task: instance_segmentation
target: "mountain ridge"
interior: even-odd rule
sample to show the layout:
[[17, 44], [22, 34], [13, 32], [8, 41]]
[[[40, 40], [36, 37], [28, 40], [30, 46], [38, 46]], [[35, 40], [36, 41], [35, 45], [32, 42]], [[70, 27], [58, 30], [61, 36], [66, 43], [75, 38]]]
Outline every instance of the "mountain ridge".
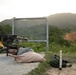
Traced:
[[48, 21], [50, 26], [51, 25], [57, 26], [61, 28], [62, 27], [72, 26], [76, 26], [76, 14], [68, 13], [61, 13], [57, 14], [48, 16]]
[[[56, 26], [60, 28], [64, 28], [69, 27], [76, 26], [76, 14], [70, 13], [58, 13], [56, 14], [50, 15], [46, 18], [48, 18], [48, 24], [51, 25]], [[0, 25], [7, 24], [12, 25], [12, 19], [8, 19], [4, 20], [1, 22], [0, 21]], [[36, 23], [36, 22], [35, 21], [35, 23]]]

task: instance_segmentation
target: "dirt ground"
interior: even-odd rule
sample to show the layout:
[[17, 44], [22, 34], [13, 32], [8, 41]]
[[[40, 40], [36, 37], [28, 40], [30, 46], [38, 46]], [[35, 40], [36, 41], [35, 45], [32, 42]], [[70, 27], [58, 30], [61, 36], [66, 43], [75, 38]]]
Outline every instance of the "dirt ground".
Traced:
[[76, 75], [76, 64], [72, 64], [72, 67], [61, 68], [63, 69], [61, 70], [60, 70], [57, 68], [55, 68], [51, 67], [49, 71], [45, 72], [48, 74], [46, 75]]

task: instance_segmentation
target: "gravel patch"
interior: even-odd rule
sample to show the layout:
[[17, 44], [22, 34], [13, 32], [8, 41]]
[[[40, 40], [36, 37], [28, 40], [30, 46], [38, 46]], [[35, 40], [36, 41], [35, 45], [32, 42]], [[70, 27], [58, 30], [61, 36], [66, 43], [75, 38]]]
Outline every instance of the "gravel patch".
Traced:
[[[29, 74], [27, 73], [32, 72], [30, 71], [38, 67], [39, 63], [40, 62], [32, 63], [17, 63], [14, 58], [8, 56], [7, 58], [6, 54], [0, 54], [0, 75], [20, 75]], [[44, 54], [40, 54], [43, 56], [44, 56]]]

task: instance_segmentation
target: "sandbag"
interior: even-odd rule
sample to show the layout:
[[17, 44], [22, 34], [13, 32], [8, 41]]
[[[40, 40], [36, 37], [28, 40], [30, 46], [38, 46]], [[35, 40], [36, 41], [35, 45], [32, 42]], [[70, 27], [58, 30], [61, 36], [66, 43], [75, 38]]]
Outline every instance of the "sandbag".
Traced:
[[22, 63], [35, 62], [40, 62], [45, 61], [44, 57], [43, 57], [38, 53], [29, 51], [29, 52], [24, 53], [20, 55], [15, 55], [9, 54], [9, 56], [14, 57], [16, 61]]

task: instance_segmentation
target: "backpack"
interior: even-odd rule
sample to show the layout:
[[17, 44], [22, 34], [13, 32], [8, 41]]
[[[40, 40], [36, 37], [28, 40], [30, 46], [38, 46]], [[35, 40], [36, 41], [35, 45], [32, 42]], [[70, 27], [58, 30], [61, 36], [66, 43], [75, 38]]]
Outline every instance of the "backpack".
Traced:
[[[59, 68], [59, 65], [60, 57], [56, 55], [52, 56], [49, 63], [52, 67]], [[63, 59], [62, 62], [62, 67], [66, 67], [68, 62], [68, 61]]]
[[21, 49], [20, 47], [17, 55], [20, 55], [24, 53], [29, 52], [29, 51], [33, 52], [35, 51], [31, 48], [27, 48], [29, 47], [25, 48], [21, 47]]

